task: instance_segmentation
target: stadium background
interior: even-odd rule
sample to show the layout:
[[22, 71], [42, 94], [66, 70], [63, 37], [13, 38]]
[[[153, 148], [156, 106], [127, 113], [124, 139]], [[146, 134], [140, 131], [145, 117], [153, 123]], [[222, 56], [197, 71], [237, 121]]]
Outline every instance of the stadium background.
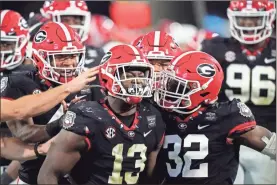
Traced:
[[[163, 19], [168, 19], [176, 21], [180, 23], [187, 24], [191, 24], [196, 26], [199, 28], [203, 28], [219, 34], [223, 36], [228, 36], [228, 22], [226, 14], [226, 10], [229, 4], [230, 3], [227, 1], [166, 1], [144, 1], [140, 4], [148, 4], [151, 8], [151, 19], [152, 25], [156, 25]], [[16, 11], [22, 14], [25, 19], [28, 19], [30, 12], [34, 12], [38, 13], [44, 2], [45, 1], [2, 1], [0, 4], [0, 9], [11, 9]], [[101, 14], [106, 16], [110, 16], [111, 14], [109, 10], [109, 7], [112, 2], [110, 1], [87, 1], [88, 7], [92, 14]], [[134, 19], [131, 15], [130, 19]], [[216, 20], [217, 24], [213, 24]]]

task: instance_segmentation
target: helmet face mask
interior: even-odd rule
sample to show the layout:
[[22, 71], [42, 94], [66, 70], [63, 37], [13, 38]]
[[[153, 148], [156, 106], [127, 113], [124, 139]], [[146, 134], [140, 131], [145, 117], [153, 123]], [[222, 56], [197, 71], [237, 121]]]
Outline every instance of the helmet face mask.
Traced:
[[25, 20], [19, 13], [9, 10], [3, 10], [1, 11], [0, 36], [1, 34], [0, 41], [1, 41], [0, 45], [0, 49], [1, 69], [4, 69], [11, 70], [22, 64], [25, 58], [26, 48], [28, 43], [29, 37], [28, 25], [27, 24]]
[[174, 72], [166, 71], [161, 71], [161, 75], [159, 83], [159, 88], [156, 89], [156, 101], [159, 106], [163, 108], [170, 109], [172, 108], [177, 109], [186, 109], [192, 105], [190, 96], [195, 93], [201, 90], [200, 83], [197, 81], [183, 79], [176, 76], [175, 76]]
[[214, 103], [217, 99], [218, 94], [221, 88], [221, 85], [224, 77], [223, 72], [219, 63], [211, 56], [206, 53], [198, 51], [193, 51], [189, 52], [184, 52], [174, 58], [167, 69], [162, 71], [159, 81], [159, 86], [155, 89], [154, 98], [155, 102], [161, 107], [169, 111], [173, 111], [177, 112], [181, 114], [190, 114], [194, 112], [200, 108], [204, 104], [202, 103], [209, 104]]
[[59, 11], [58, 13], [54, 14], [52, 14], [52, 21], [55, 22], [59, 22], [63, 23], [68, 24], [73, 28], [74, 28], [81, 38], [82, 42], [86, 41], [88, 37], [88, 33], [90, 21], [90, 16], [91, 16], [89, 12], [72, 13], [71, 13], [68, 11], [62, 12], [64, 11]]
[[42, 15], [48, 18], [49, 18], [54, 22], [58, 22], [68, 24], [73, 28], [74, 28], [81, 38], [81, 41], [84, 42], [88, 39], [89, 29], [90, 29], [91, 15], [90, 10], [89, 12], [85, 1], [75, 0], [77, 1], [53, 1], [50, 3], [46, 3], [40, 11], [41, 11]]
[[151, 88], [153, 84], [153, 74], [150, 72], [154, 70], [150, 66], [128, 65], [118, 65], [116, 69], [116, 72], [114, 78], [114, 82], [112, 86], [112, 90], [114, 94], [118, 95], [123, 96], [146, 97], [150, 97], [152, 96], [152, 92]]
[[[52, 52], [40, 50], [38, 52], [38, 56], [40, 56], [40, 60], [42, 61], [44, 65], [42, 70], [41, 72], [42, 76], [46, 79], [54, 82], [58, 84], [62, 84], [67, 83], [72, 80], [75, 76], [77, 76], [83, 71], [85, 56], [85, 51], [81, 50], [73, 52], [66, 52], [58, 51]], [[45, 58], [42, 56], [46, 56]]]
[[35, 36], [32, 47], [33, 47], [33, 59], [35, 64], [38, 68], [40, 75], [44, 78], [58, 84], [63, 84], [69, 82], [83, 70], [85, 57], [85, 47], [82, 43], [77, 33], [68, 25], [63, 24], [61, 23], [49, 22], [42, 26]]
[[111, 96], [121, 99], [130, 104], [136, 104], [140, 102], [143, 98], [152, 96], [152, 89], [154, 81], [154, 68], [138, 49], [136, 47], [129, 45], [117, 45], [109, 50], [106, 55], [102, 58], [102, 62], [100, 66], [100, 71], [99, 75], [100, 83], [106, 93]]
[[229, 19], [230, 23], [230, 29], [232, 37], [233, 37], [241, 43], [246, 44], [256, 44], [261, 42], [271, 36], [273, 29], [273, 22], [275, 18], [276, 11], [274, 2], [266, 4], [266, 2], [257, 0], [259, 1], [244, 1], [240, 2], [236, 1], [230, 3], [230, 7], [227, 10], [227, 15]]

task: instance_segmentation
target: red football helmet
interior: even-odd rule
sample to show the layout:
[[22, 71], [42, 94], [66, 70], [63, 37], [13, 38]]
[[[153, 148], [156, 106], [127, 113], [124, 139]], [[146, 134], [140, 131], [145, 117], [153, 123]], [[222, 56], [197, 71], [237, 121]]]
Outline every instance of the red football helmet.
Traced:
[[[56, 0], [51, 2], [47, 1], [44, 3], [43, 8], [40, 9], [42, 15], [50, 19], [54, 22], [62, 22], [68, 24], [74, 28], [80, 36], [82, 41], [83, 42], [87, 40], [90, 28], [91, 14], [89, 10], [85, 1], [78, 0], [72, 1], [60, 1]], [[71, 16], [76, 18], [76, 20], [74, 21], [68, 18], [70, 16], [71, 18]]]
[[140, 47], [141, 42], [144, 36], [145, 35], [142, 35], [140, 36], [131, 43], [132, 45], [136, 47]]
[[271, 36], [273, 29], [273, 23], [275, 19], [276, 10], [274, 1], [264, 0], [237, 0], [235, 1], [231, 1], [228, 9], [227, 10], [227, 14], [230, 22], [230, 26], [231, 34], [235, 39], [244, 44], [255, 44], [260, 42]]
[[[130, 104], [136, 104], [140, 102], [143, 97], [152, 97], [153, 75], [154, 71], [153, 67], [143, 55], [137, 48], [131, 45], [117, 45], [109, 50], [106, 54], [102, 59], [100, 66], [99, 79], [100, 83], [103, 88], [105, 92], [112, 96], [119, 98]], [[128, 71], [143, 71], [143, 76], [136, 76], [128, 74]]]
[[180, 48], [177, 44], [172, 37], [165, 32], [157, 31], [152, 31], [145, 35], [141, 41], [139, 47], [145, 56], [149, 59], [156, 59], [171, 60], [177, 54], [182, 51], [181, 50]]
[[[153, 31], [143, 36], [138, 46], [138, 43], [133, 43], [136, 44], [138, 48], [140, 48], [143, 53], [154, 67], [155, 67], [155, 80], [158, 81], [160, 75], [160, 71], [165, 68], [166, 68], [172, 58], [176, 55], [181, 52], [181, 49], [171, 36], [166, 33], [166, 32], [157, 31]], [[156, 85], [158, 87], [158, 82], [154, 84], [156, 89]], [[161, 62], [161, 60], [163, 61], [165, 62]]]
[[0, 69], [6, 69], [10, 70], [13, 69], [21, 64], [24, 60], [27, 46], [29, 38], [29, 28], [26, 21], [25, 20], [19, 13], [9, 10], [2, 10], [0, 13], [1, 22], [0, 25], [0, 37], [1, 45], [0, 43], [1, 64]]
[[85, 54], [85, 47], [82, 43], [78, 34], [68, 25], [56, 22], [48, 22], [40, 28], [40, 29], [34, 37], [32, 47], [32, 57], [39, 71], [39, 74], [44, 78], [53, 82], [61, 84], [69, 82], [75, 75], [80, 73], [83, 68], [84, 64]]
[[156, 90], [154, 96], [155, 100], [159, 106], [164, 108], [169, 109], [182, 114], [190, 114], [194, 112], [200, 108], [203, 104], [211, 104], [215, 102], [219, 93], [224, 77], [223, 71], [220, 65], [213, 57], [206, 53], [198, 51], [191, 51], [189, 52], [184, 52], [173, 59], [170, 63], [170, 65], [167, 70], [162, 71], [160, 81], [160, 86]]

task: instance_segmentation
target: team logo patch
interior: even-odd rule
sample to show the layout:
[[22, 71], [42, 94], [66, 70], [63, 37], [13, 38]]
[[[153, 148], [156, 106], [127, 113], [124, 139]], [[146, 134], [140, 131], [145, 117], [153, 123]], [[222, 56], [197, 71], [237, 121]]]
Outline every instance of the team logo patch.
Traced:
[[151, 115], [153, 116], [148, 116], [146, 117], [148, 122], [148, 128], [150, 129], [156, 126], [156, 115]]
[[37, 89], [36, 88], [33, 92], [33, 94], [40, 94], [41, 92], [41, 90]]
[[105, 131], [105, 136], [109, 139], [111, 139], [115, 137], [116, 135], [116, 133], [115, 128], [110, 126], [111, 127], [108, 127]]
[[247, 117], [251, 117], [252, 115], [252, 113], [248, 106], [241, 102], [238, 102], [237, 105], [240, 110], [240, 112], [239, 112], [242, 116]]
[[212, 77], [216, 74], [216, 70], [215, 69], [212, 65], [208, 64], [199, 64], [201, 65], [197, 66], [197, 73], [202, 76], [207, 78], [211, 78]]
[[63, 128], [67, 129], [71, 127], [76, 123], [74, 122], [76, 117], [76, 113], [75, 113], [71, 111], [67, 111], [64, 118], [63, 123]]
[[111, 58], [112, 54], [112, 52], [108, 51], [103, 57], [100, 63], [100, 65], [104, 64], [106, 62]]
[[207, 112], [205, 115], [205, 120], [210, 121], [216, 121], [217, 119], [216, 113], [212, 112]]
[[236, 54], [232, 51], [227, 51], [225, 54], [225, 60], [228, 62], [233, 62], [236, 58]]
[[47, 35], [46, 31], [42, 30], [38, 32], [35, 36], [34, 40], [36, 43], [40, 43], [44, 41], [47, 37]]
[[184, 130], [188, 127], [187, 126], [185, 123], [179, 123], [178, 126], [179, 129]]
[[2, 77], [1, 80], [1, 93], [6, 89], [8, 81], [8, 77]]
[[128, 131], [128, 137], [134, 138], [133, 137], [135, 136], [135, 132], [133, 131]]

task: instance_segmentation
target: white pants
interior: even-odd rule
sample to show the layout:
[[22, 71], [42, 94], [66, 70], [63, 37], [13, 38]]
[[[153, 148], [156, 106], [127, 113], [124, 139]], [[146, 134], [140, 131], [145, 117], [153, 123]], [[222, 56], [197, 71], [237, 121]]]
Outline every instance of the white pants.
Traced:
[[[270, 159], [270, 157], [245, 146], [241, 146], [240, 149], [240, 164], [244, 172], [244, 183], [242, 184], [275, 184], [276, 180], [275, 179], [276, 173], [275, 160]], [[238, 174], [235, 183], [237, 184], [241, 183], [241, 177], [243, 177], [241, 169], [240, 171], [239, 169]]]
[[234, 184], [244, 184], [244, 180], [245, 178], [244, 174], [244, 170], [242, 166], [240, 165], [242, 164], [239, 164], [236, 178], [234, 182]]

